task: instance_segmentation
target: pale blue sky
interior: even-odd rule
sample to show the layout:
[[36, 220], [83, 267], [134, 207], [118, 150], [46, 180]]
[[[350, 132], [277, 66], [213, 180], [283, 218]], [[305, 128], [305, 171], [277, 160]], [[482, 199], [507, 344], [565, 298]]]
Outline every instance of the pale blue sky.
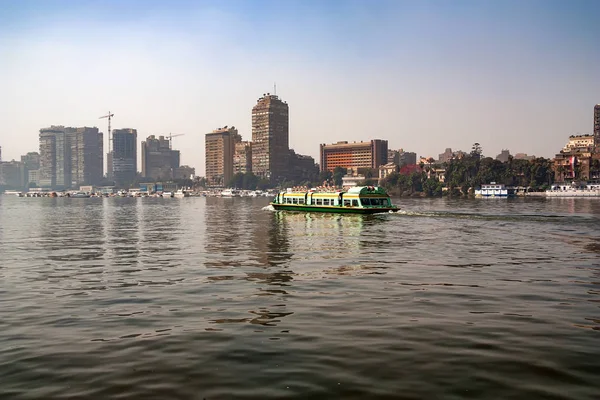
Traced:
[[562, 147], [571, 133], [591, 133], [593, 105], [600, 102], [600, 1], [126, 1], [54, 1], [0, 0], [0, 145], [7, 160], [38, 148], [38, 129], [52, 124], [97, 126], [106, 132], [106, 121], [97, 119], [109, 110], [115, 113], [113, 128], [137, 127], [140, 140], [151, 134], [186, 133], [172, 141], [182, 152], [182, 162], [196, 167], [199, 174], [204, 173], [204, 134], [222, 125], [236, 125], [245, 139], [251, 139], [251, 108], [262, 93], [270, 92], [277, 81], [277, 93], [290, 105], [290, 144], [297, 152], [318, 158], [319, 144], [345, 140], [387, 139], [391, 148], [401, 148], [434, 157], [446, 148], [469, 150], [473, 142], [481, 143], [486, 155], [495, 156], [502, 149], [550, 157]]

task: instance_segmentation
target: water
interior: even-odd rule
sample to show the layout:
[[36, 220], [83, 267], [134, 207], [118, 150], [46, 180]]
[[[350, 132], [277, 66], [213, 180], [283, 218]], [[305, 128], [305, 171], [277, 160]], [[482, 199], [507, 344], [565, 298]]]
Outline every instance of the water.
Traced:
[[107, 199], [30, 198], [0, 197], [0, 399], [50, 399], [113, 398], [125, 399], [320, 398], [498, 398], [597, 399], [600, 395], [600, 202], [596, 199], [435, 200], [401, 199], [402, 213], [367, 216], [280, 213], [264, 210], [268, 198]]

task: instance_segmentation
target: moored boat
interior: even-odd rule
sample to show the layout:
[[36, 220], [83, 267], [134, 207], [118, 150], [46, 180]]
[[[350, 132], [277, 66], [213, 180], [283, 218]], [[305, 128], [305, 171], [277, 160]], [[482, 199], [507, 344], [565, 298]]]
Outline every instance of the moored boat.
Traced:
[[596, 183], [574, 183], [567, 184], [569, 183], [555, 184], [548, 190], [545, 193], [547, 197], [600, 197], [600, 184]]
[[179, 189], [174, 193], [174, 197], [177, 198], [179, 198], [190, 197], [190, 193], [182, 189]]
[[480, 189], [475, 190], [475, 196], [479, 198], [506, 198], [515, 196], [515, 189], [506, 187], [504, 184], [498, 184], [494, 182], [489, 183], [491, 184], [482, 184]]
[[392, 204], [390, 197], [382, 187], [368, 186], [362, 186], [360, 187], [353, 187], [345, 191], [341, 190], [325, 189], [296, 190], [290, 189], [278, 193], [274, 199], [270, 204], [277, 210], [313, 212], [342, 213], [351, 213], [368, 214], [399, 211], [398, 207]]

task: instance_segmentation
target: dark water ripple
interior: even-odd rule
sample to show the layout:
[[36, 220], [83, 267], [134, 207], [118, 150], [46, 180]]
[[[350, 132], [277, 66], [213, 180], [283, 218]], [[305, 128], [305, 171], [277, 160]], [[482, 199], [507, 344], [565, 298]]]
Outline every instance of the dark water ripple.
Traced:
[[370, 216], [277, 213], [263, 210], [269, 199], [219, 198], [160, 199], [22, 199], [0, 195], [0, 399], [71, 399], [94, 398], [152, 399], [289, 398], [500, 398], [599, 399], [600, 346], [600, 202], [593, 199], [537, 199], [524, 201], [402, 200], [402, 213]]

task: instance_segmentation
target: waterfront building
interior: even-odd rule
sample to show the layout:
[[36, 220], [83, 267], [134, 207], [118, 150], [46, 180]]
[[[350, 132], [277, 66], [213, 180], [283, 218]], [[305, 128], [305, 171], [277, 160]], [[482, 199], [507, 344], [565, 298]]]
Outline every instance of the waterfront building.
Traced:
[[175, 177], [175, 171], [180, 167], [180, 152], [177, 150], [172, 150], [168, 139], [163, 136], [156, 137], [153, 134], [141, 143], [142, 169], [142, 177], [158, 180], [163, 179], [171, 179]]
[[376, 139], [365, 142], [358, 142], [349, 143], [346, 141], [340, 141], [334, 144], [320, 144], [320, 171], [333, 171], [337, 167], [356, 170], [359, 168], [376, 168], [387, 163], [388, 149], [388, 144], [387, 140]]
[[505, 149], [501, 150], [501, 153], [496, 156], [496, 160], [503, 162], [503, 163], [508, 162], [510, 157], [511, 157], [510, 152], [509, 150]]
[[395, 173], [399, 172], [399, 167], [396, 163], [392, 162], [386, 164], [379, 167], [379, 181], [381, 184], [383, 180], [387, 177], [393, 173]]
[[287, 178], [288, 179], [296, 183], [303, 183], [313, 181], [317, 178], [319, 170], [315, 163], [314, 158], [310, 156], [298, 154], [293, 150], [289, 150], [289, 154], [288, 158], [289, 162]]
[[237, 129], [233, 126], [229, 128], [226, 125], [225, 127], [216, 129], [212, 132], [205, 135], [205, 164], [207, 185], [213, 187], [225, 187], [233, 177], [233, 160], [235, 148], [235, 144], [241, 141], [241, 137], [238, 133]]
[[594, 108], [594, 129], [595, 147], [595, 151], [597, 154], [600, 153], [600, 104], [596, 104]]
[[39, 169], [35, 170], [28, 170], [27, 173], [27, 181], [26, 185], [35, 184], [33, 185], [38, 186], [40, 185], [39, 174]]
[[124, 129], [114, 129], [112, 133], [112, 150], [111, 154], [112, 172], [112, 178], [117, 186], [122, 186], [129, 185], [135, 181], [137, 170], [137, 129], [126, 128]]
[[[38, 171], [40, 167], [40, 156], [38, 152], [29, 152], [25, 155], [21, 155], [21, 162], [23, 163], [24, 173], [23, 171], [25, 182], [25, 186], [27, 186], [31, 183], [38, 184], [37, 175], [38, 175]], [[34, 176], [35, 180], [30, 180], [30, 173], [34, 171]]]
[[400, 149], [398, 153], [397, 161], [396, 164], [400, 167], [404, 166], [405, 165], [411, 165], [416, 164], [417, 160], [417, 154], [414, 152], [406, 152], [402, 149]]
[[575, 135], [571, 135], [568, 142], [563, 148], [555, 157], [553, 161], [553, 165], [555, 174], [555, 181], [560, 182], [567, 180], [586, 180], [590, 178], [590, 168], [594, 153], [595, 146], [594, 136], [589, 134], [579, 134]]
[[241, 141], [235, 144], [234, 154], [233, 159], [233, 173], [247, 173], [252, 172], [252, 142], [248, 141]]
[[0, 185], [4, 188], [19, 190], [23, 189], [26, 185], [25, 183], [23, 163], [18, 161], [13, 160], [11, 161], [0, 161]]
[[52, 127], [40, 129], [39, 138], [39, 152], [40, 156], [39, 181], [39, 186], [47, 188], [54, 188], [56, 185], [56, 135], [64, 132], [64, 126], [50, 126]]
[[70, 147], [71, 187], [77, 187], [84, 185], [97, 185], [101, 183], [103, 179], [103, 134], [97, 127], [81, 127], [77, 128], [66, 128], [67, 138], [69, 142], [68, 147]]
[[278, 96], [268, 93], [258, 99], [257, 103], [252, 109], [252, 172], [258, 176], [276, 182], [280, 181], [288, 176], [287, 168], [289, 164], [288, 158], [289, 154], [289, 108], [287, 103], [279, 99]]

